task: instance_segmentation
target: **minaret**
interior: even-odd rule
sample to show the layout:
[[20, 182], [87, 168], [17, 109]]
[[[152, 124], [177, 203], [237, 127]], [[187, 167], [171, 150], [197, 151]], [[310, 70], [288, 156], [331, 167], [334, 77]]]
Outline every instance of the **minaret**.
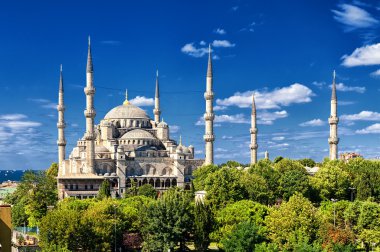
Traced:
[[215, 138], [213, 131], [213, 122], [214, 118], [213, 107], [213, 102], [214, 94], [212, 90], [213, 82], [212, 66], [211, 45], [209, 45], [209, 51], [208, 64], [206, 80], [206, 92], [204, 93], [204, 97], [206, 101], [206, 111], [204, 115], [205, 125], [205, 133], [204, 137], [205, 143], [205, 165], [213, 164], [214, 160], [213, 145]]
[[336, 86], [335, 81], [336, 75], [334, 69], [333, 76], [332, 90], [331, 105], [331, 114], [328, 120], [330, 125], [330, 136], [328, 140], [330, 146], [329, 157], [330, 155], [330, 160], [334, 160], [337, 159], [338, 155], [338, 145], [339, 141], [338, 134], [337, 126], [339, 121], [339, 119], [337, 115], [337, 105]]
[[94, 99], [95, 89], [93, 85], [93, 68], [91, 51], [90, 38], [89, 36], [88, 43], [88, 55], [87, 59], [86, 80], [86, 87], [84, 88], [84, 92], [86, 95], [86, 108], [84, 112], [86, 119], [86, 131], [85, 135], [86, 145], [86, 163], [87, 173], [95, 173], [95, 166], [94, 162], [95, 158], [95, 146], [94, 139], [95, 141], [94, 126], [94, 120], [96, 113], [94, 107]]
[[250, 146], [251, 152], [251, 164], [256, 164], [257, 162], [257, 151], [258, 147], [257, 140], [257, 136], [258, 130], [256, 124], [256, 107], [255, 102], [254, 95], [252, 95], [252, 104], [251, 123], [250, 133], [251, 135], [251, 142]]
[[160, 121], [160, 113], [161, 115], [160, 107], [160, 101], [159, 88], [159, 84], [158, 71], [157, 69], [156, 75], [156, 79], [155, 96], [155, 107], [153, 111], [154, 115], [154, 121], [158, 124]]
[[64, 113], [65, 109], [64, 102], [64, 94], [63, 81], [62, 64], [60, 67], [60, 76], [59, 87], [58, 104], [57, 108], [58, 112], [58, 120], [57, 124], [58, 132], [58, 138], [57, 142], [58, 148], [58, 162], [59, 168], [65, 159], [65, 150], [66, 142], [64, 130], [66, 126], [64, 119]]

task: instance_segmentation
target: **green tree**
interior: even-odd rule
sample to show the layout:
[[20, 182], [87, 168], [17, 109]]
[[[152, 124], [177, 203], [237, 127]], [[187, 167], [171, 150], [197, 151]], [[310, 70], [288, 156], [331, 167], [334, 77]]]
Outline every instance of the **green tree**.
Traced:
[[254, 201], [259, 202], [263, 204], [267, 204], [268, 203], [271, 196], [269, 192], [269, 188], [267, 184], [267, 181], [261, 176], [257, 174], [247, 172], [243, 172], [241, 178], [240, 177], [240, 182], [246, 191], [248, 195], [247, 194], [248, 198]]
[[138, 188], [138, 195], [140, 195], [152, 198], [154, 199], [157, 198], [157, 192], [152, 185], [148, 184], [145, 184]]
[[210, 202], [211, 206], [215, 209], [222, 207], [229, 203], [241, 200], [247, 197], [247, 192], [243, 186], [240, 181], [240, 177], [243, 171], [240, 171], [234, 168], [224, 167], [209, 175], [204, 182], [205, 186], [204, 188], [207, 192], [206, 199]]
[[297, 245], [305, 242], [310, 244], [314, 242], [316, 238], [316, 232], [319, 225], [319, 221], [316, 213], [316, 209], [309, 200], [303, 197], [300, 193], [297, 193], [291, 197], [288, 202], [282, 203], [280, 207], [275, 206], [271, 208], [268, 215], [265, 220], [269, 233], [268, 237], [282, 249], [287, 250], [294, 250]]
[[210, 243], [210, 233], [212, 232], [214, 225], [214, 221], [211, 209], [208, 205], [202, 202], [198, 202], [195, 204], [194, 213], [194, 241], [195, 249], [200, 252], [207, 251], [207, 249]]
[[365, 160], [361, 158], [356, 158], [349, 161], [346, 165], [352, 179], [352, 185], [355, 190], [356, 194], [356, 198], [360, 200], [366, 200], [370, 197], [372, 197], [378, 202], [380, 202], [380, 161]]
[[284, 159], [282, 156], [278, 156], [275, 158], [274, 159], [273, 163], [277, 163]]
[[265, 204], [273, 204], [276, 200], [277, 195], [278, 181], [280, 177], [280, 172], [276, 169], [274, 169], [273, 164], [270, 160], [264, 159], [263, 159], [249, 169], [249, 173], [255, 174], [261, 176], [266, 182], [268, 189], [268, 190], [263, 193], [267, 194], [268, 200]]
[[97, 197], [97, 198], [101, 200], [105, 198], [107, 198], [111, 196], [110, 185], [110, 183], [108, 179], [105, 179], [102, 183], [99, 189], [99, 191]]
[[279, 197], [286, 200], [297, 192], [298, 192], [305, 196], [309, 196], [309, 176], [306, 170], [302, 165], [295, 161], [287, 159], [283, 159], [275, 164], [274, 168], [278, 171], [279, 175], [277, 192], [275, 194]]
[[57, 165], [53, 163], [47, 171], [40, 171], [36, 172], [32, 171], [26, 171], [23, 176], [19, 185], [14, 193], [10, 195], [8, 195], [5, 201], [15, 206], [13, 210], [12, 221], [16, 226], [25, 224], [25, 219], [27, 219], [27, 225], [32, 227], [38, 225], [42, 217], [46, 215], [48, 206], [54, 206], [58, 200], [57, 195], [56, 179], [53, 171]]
[[260, 232], [258, 227], [253, 224], [249, 222], [242, 222], [237, 225], [230, 235], [222, 240], [223, 247], [226, 252], [238, 252], [255, 251], [255, 245], [262, 243], [265, 239]]
[[327, 161], [329, 162], [324, 162], [322, 167], [318, 171], [311, 179], [311, 184], [319, 193], [320, 198], [328, 201], [332, 199], [332, 198], [340, 200], [347, 199], [349, 198], [349, 192], [348, 188], [350, 187], [350, 177], [348, 172], [342, 167], [344, 164], [338, 161]]
[[204, 183], [207, 177], [215, 172], [219, 169], [219, 167], [215, 165], [205, 165], [207, 166], [202, 166], [196, 169], [193, 173], [194, 179], [192, 182], [193, 182], [193, 186], [196, 191], [205, 189], [205, 185]]
[[301, 165], [309, 167], [314, 167], [316, 166], [316, 162], [312, 159], [308, 158], [304, 158], [304, 159], [297, 160]]
[[242, 200], [237, 202], [229, 204], [224, 208], [221, 209], [216, 212], [215, 221], [216, 219], [217, 230], [214, 231], [211, 236], [215, 241], [219, 242], [229, 236], [239, 223], [245, 222], [249, 222], [260, 228], [260, 232], [265, 233], [264, 223], [264, 219], [267, 214], [268, 210], [266, 206], [260, 204], [249, 200]]
[[185, 242], [191, 230], [193, 221], [192, 210], [193, 205], [191, 204], [193, 200], [190, 194], [178, 188], [173, 188], [165, 192], [162, 197], [150, 204], [146, 210], [144, 218], [145, 221], [142, 228], [144, 241], [143, 246], [143, 251], [168, 251], [168, 249], [172, 250], [179, 244], [181, 249], [183, 251]]

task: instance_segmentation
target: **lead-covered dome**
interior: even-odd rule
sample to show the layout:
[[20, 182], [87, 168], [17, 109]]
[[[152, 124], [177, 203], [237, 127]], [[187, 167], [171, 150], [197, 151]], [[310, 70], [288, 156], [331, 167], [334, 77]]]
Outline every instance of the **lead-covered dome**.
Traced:
[[116, 107], [111, 110], [106, 114], [104, 119], [149, 119], [149, 117], [144, 110], [140, 108], [129, 103], [128, 104], [124, 104]]
[[135, 129], [130, 131], [129, 131], [122, 136], [121, 139], [143, 139], [141, 140], [150, 139], [156, 139], [152, 134], [144, 130], [139, 129]]

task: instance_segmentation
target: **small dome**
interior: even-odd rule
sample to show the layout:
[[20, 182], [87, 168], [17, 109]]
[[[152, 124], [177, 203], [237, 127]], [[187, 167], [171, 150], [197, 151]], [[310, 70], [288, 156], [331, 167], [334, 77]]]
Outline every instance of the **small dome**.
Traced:
[[158, 124], [158, 126], [156, 127], [164, 128], [168, 127], [168, 124], [166, 122], [162, 121]]
[[128, 103], [116, 107], [111, 110], [105, 115], [104, 119], [149, 119], [149, 117], [144, 110], [140, 108], [129, 103]]
[[117, 174], [115, 173], [111, 173], [111, 176], [117, 176]]
[[187, 154], [191, 153], [191, 152], [188, 148], [184, 148], [183, 152]]
[[140, 129], [136, 129], [129, 131], [122, 136], [121, 139], [156, 139], [152, 134], [144, 130]]
[[109, 176], [109, 173], [105, 173], [104, 176]]

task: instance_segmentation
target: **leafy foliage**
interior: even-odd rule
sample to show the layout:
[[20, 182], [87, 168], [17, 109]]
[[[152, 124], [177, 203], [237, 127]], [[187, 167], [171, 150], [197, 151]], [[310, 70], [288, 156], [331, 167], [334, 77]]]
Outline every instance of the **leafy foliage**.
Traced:
[[99, 189], [97, 197], [101, 200], [101, 199], [110, 197], [111, 196], [110, 183], [108, 179], [105, 179], [101, 184]]
[[210, 233], [212, 232], [214, 225], [214, 220], [213, 215], [211, 209], [209, 205], [202, 202], [198, 202], [195, 204], [194, 213], [194, 242], [196, 250], [201, 252], [206, 251], [210, 243]]

